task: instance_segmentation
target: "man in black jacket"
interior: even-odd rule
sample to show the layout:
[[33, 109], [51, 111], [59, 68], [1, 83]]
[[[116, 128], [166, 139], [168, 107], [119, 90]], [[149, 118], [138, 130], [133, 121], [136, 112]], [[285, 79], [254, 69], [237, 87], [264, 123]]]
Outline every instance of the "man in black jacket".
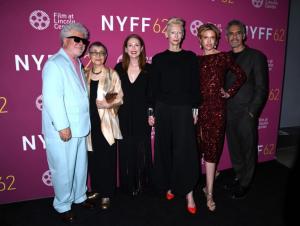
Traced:
[[[236, 176], [234, 183], [225, 187], [232, 192], [232, 198], [243, 198], [247, 193], [254, 175], [257, 160], [258, 130], [258, 119], [268, 97], [268, 65], [266, 56], [262, 53], [245, 45], [246, 35], [246, 28], [244, 24], [237, 20], [233, 20], [228, 23], [226, 30], [227, 34], [227, 39], [232, 49], [231, 53], [236, 62], [245, 72], [247, 76], [247, 80], [240, 89], [237, 94], [228, 100], [227, 111], [227, 129], [226, 133], [231, 160]], [[227, 75], [226, 87], [229, 87], [233, 80], [234, 76]]]

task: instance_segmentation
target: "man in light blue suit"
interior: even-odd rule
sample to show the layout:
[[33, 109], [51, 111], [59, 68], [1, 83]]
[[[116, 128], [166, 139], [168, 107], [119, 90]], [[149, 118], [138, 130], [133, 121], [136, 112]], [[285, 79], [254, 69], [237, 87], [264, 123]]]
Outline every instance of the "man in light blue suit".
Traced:
[[46, 144], [46, 150], [48, 163], [51, 173], [55, 196], [53, 204], [56, 211], [60, 213], [63, 221], [72, 222], [75, 217], [71, 209], [72, 203], [81, 204], [86, 207], [93, 208], [92, 204], [87, 202], [86, 192], [87, 166], [86, 137], [90, 130], [89, 107], [89, 102], [86, 81], [79, 58], [83, 53], [88, 43], [88, 31], [84, 26], [78, 23], [64, 25], [60, 35], [62, 43], [62, 48], [46, 62], [42, 72], [43, 84], [43, 88], [42, 92], [43, 98], [42, 125], [42, 129]]

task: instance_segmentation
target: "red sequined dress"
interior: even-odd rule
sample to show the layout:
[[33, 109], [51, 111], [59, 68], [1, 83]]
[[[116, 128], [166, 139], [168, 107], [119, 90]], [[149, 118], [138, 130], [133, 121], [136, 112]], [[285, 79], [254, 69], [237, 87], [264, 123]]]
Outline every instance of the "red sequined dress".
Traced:
[[226, 73], [230, 70], [236, 75], [236, 79], [232, 86], [227, 91], [231, 97], [234, 95], [245, 81], [246, 80], [246, 76], [242, 69], [237, 65], [229, 54], [230, 53], [220, 52], [219, 53], [202, 56], [198, 56], [200, 67], [200, 90], [202, 98], [202, 102], [199, 108], [197, 130], [199, 145], [205, 161], [215, 163], [219, 161], [223, 148], [225, 129], [225, 117], [226, 99], [221, 97], [220, 89], [224, 87]]

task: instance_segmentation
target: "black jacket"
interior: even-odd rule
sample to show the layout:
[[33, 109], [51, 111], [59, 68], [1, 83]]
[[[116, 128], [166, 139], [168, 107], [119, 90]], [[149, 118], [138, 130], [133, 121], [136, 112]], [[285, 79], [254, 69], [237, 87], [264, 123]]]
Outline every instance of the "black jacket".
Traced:
[[[228, 114], [229, 120], [233, 113], [237, 113], [242, 111], [246, 111], [253, 114], [255, 118], [259, 116], [263, 108], [268, 97], [269, 87], [269, 81], [268, 77], [269, 74], [267, 58], [263, 53], [255, 49], [250, 48], [246, 47], [243, 51], [239, 53], [235, 61], [245, 72], [247, 76], [247, 80], [239, 90], [237, 94], [228, 100], [227, 104]], [[228, 76], [226, 78], [226, 87], [230, 87], [230, 86], [234, 81], [234, 76], [230, 75], [231, 72], [228, 72]], [[233, 54], [233, 52], [230, 53]]]

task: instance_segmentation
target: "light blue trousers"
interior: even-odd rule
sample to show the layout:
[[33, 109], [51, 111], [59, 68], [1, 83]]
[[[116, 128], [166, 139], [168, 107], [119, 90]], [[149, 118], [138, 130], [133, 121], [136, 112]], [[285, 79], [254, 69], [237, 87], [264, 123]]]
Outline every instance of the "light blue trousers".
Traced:
[[63, 142], [62, 140], [53, 138], [45, 138], [47, 158], [49, 167], [51, 173], [55, 196], [54, 200], [53, 205], [57, 212], [61, 213], [70, 210], [72, 203], [80, 203], [86, 200], [86, 194], [87, 188], [86, 184], [87, 180], [87, 160], [86, 137], [81, 137], [79, 138], [72, 138], [67, 142]]

